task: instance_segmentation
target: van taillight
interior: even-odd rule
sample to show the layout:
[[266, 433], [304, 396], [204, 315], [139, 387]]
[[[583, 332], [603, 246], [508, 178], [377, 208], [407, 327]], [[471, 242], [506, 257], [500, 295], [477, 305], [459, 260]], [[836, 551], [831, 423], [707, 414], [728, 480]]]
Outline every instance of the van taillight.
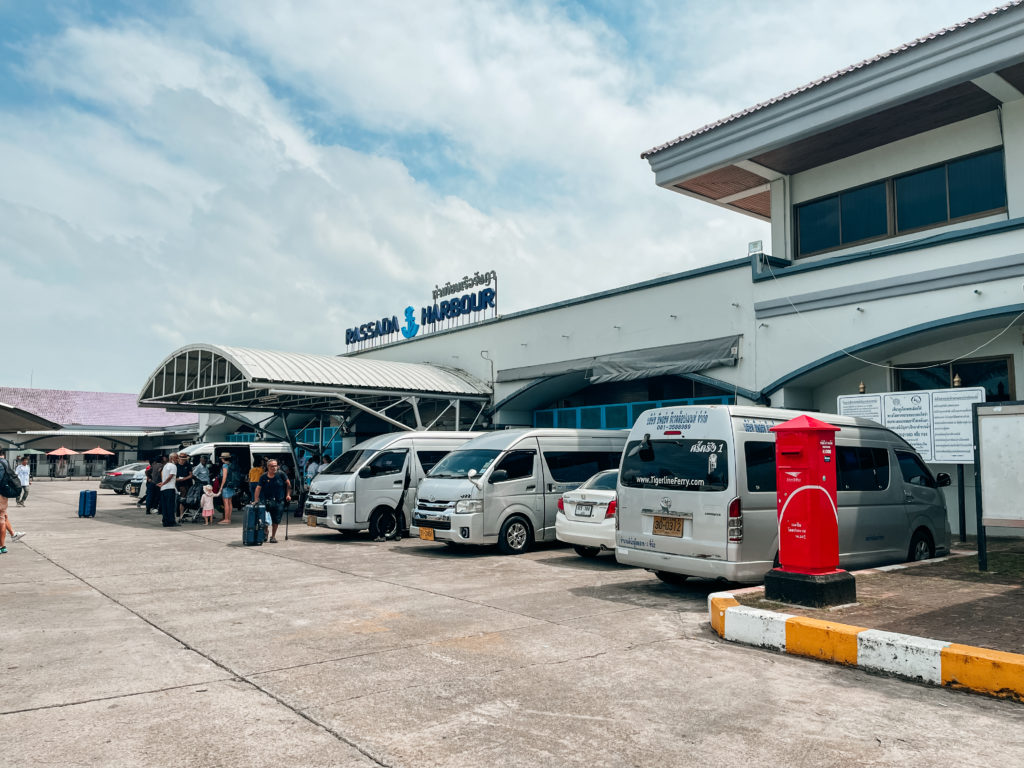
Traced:
[[564, 512], [564, 507], [563, 498], [559, 497], [557, 501], [557, 509], [560, 511]]
[[616, 513], [616, 500], [610, 500], [606, 513], [606, 519], [608, 518], [615, 517]]
[[739, 498], [737, 497], [730, 502], [728, 509], [728, 542], [742, 542], [743, 538], [743, 529], [742, 512]]

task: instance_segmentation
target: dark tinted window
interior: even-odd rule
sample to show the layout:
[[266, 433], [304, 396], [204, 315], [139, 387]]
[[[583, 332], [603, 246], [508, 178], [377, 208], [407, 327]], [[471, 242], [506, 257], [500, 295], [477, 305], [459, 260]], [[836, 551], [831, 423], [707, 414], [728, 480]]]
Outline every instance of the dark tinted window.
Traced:
[[1006, 207], [1006, 197], [1002, 149], [952, 161], [948, 165], [949, 212], [951, 219]]
[[549, 428], [554, 426], [554, 411], [550, 410], [541, 410], [534, 413], [534, 426], [540, 428]]
[[840, 243], [839, 201], [837, 196], [799, 206], [797, 210], [797, 222], [800, 253], [805, 254], [838, 247]]
[[897, 227], [897, 231], [906, 231], [942, 222], [948, 219], [946, 195], [945, 165], [896, 178], [894, 182]]
[[936, 488], [936, 483], [930, 472], [916, 455], [902, 452], [896, 452], [896, 456], [905, 482], [908, 484], [932, 488]]
[[369, 467], [371, 471], [371, 476], [377, 476], [400, 473], [404, 467], [407, 450], [402, 448], [401, 450], [387, 451], [381, 453], [370, 462]]
[[450, 452], [446, 450], [421, 450], [416, 452], [417, 458], [424, 473], [428, 472], [442, 459]]
[[836, 446], [837, 491], [879, 491], [887, 489], [889, 484], [889, 462], [887, 449], [863, 447]]
[[667, 490], [706, 491], [724, 491], [728, 484], [728, 464], [727, 447], [725, 441], [681, 439], [649, 441], [646, 445], [641, 441], [634, 441], [629, 443], [623, 456], [620, 477], [622, 484], [628, 487]]
[[507, 471], [507, 476], [504, 480], [512, 480], [531, 477], [533, 473], [534, 460], [535, 452], [531, 450], [515, 450], [507, 453], [499, 462], [496, 466], [494, 471], [503, 470]]
[[775, 443], [766, 441], [749, 441], [744, 444], [747, 476], [747, 490], [753, 492], [776, 492], [776, 466]]
[[557, 482], [575, 482], [582, 483], [598, 472], [618, 467], [621, 454], [617, 451], [584, 451], [576, 452], [544, 451], [543, 455], [553, 480]]
[[885, 181], [879, 183], [845, 192], [840, 196], [841, 216], [841, 243], [846, 244], [887, 235], [888, 229], [887, 199]]
[[897, 368], [894, 372], [894, 390], [899, 391], [910, 391], [926, 389], [941, 389], [953, 387], [956, 376], [960, 377], [959, 385], [963, 387], [984, 387], [986, 391], [986, 402], [1004, 402], [1012, 399], [1013, 389], [1010, 378], [1010, 357], [1001, 358], [960, 360], [950, 364], [937, 365], [909, 366], [904, 369]]

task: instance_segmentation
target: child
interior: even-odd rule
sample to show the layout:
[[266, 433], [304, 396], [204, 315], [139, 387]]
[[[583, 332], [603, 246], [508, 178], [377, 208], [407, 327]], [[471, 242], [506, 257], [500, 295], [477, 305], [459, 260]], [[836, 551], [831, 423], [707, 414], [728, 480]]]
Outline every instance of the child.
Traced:
[[203, 494], [201, 498], [201, 505], [202, 515], [205, 525], [211, 524], [214, 511], [214, 500], [215, 496], [220, 494], [214, 494], [212, 485], [207, 484], [203, 486]]

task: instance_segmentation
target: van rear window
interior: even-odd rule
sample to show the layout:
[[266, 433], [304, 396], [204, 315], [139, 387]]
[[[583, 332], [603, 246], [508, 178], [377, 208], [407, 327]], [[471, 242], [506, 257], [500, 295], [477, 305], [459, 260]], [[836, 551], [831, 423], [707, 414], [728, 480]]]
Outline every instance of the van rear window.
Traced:
[[633, 441], [627, 444], [620, 470], [620, 481], [625, 487], [667, 490], [704, 491], [722, 491], [728, 487], [728, 466], [727, 445], [725, 441], [711, 440], [680, 439], [668, 440]]

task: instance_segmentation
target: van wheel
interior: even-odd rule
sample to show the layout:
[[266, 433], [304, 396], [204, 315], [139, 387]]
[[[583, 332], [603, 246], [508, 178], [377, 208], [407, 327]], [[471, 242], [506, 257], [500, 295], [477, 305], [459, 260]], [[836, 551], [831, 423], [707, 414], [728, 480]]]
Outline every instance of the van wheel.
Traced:
[[503, 523], [499, 533], [498, 547], [502, 554], [511, 555], [521, 554], [529, 550], [530, 540], [530, 529], [528, 524], [522, 517], [511, 517]]
[[596, 558], [600, 553], [600, 548], [578, 545], [574, 545], [573, 547], [575, 551], [580, 557], [587, 558]]
[[908, 555], [908, 561], [918, 561], [932, 559], [935, 555], [935, 547], [931, 535], [927, 530], [922, 528], [915, 531], [910, 543]]
[[394, 538], [397, 534], [399, 530], [399, 524], [398, 517], [394, 509], [385, 507], [381, 507], [374, 512], [371, 516], [369, 527], [370, 534], [373, 539], [379, 541]]
[[689, 577], [689, 575], [663, 571], [654, 571], [656, 577], [663, 582], [675, 586], [681, 586]]

